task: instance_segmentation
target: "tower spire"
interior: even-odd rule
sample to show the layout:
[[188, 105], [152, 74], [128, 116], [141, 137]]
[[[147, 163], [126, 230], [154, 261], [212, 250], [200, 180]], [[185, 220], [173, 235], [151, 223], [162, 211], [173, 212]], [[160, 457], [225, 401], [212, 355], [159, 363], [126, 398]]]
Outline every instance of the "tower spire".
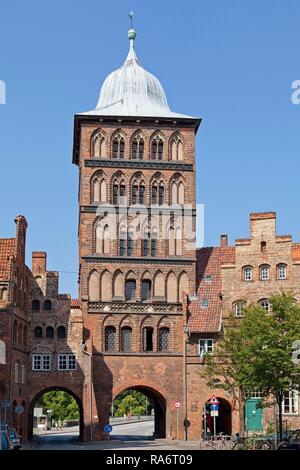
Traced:
[[130, 49], [133, 49], [134, 47], [134, 40], [136, 36], [136, 32], [133, 28], [133, 15], [134, 15], [133, 11], [130, 11], [128, 15], [130, 19], [131, 26], [128, 32], [128, 37], [130, 41]]

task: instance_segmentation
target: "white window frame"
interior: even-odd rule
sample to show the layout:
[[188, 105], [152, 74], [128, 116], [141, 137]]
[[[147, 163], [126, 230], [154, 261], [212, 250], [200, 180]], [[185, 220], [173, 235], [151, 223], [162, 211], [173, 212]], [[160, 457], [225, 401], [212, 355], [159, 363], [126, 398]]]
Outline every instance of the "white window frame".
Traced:
[[[251, 266], [245, 266], [243, 269], [243, 279], [245, 282], [249, 282], [252, 281], [253, 277], [253, 270]], [[247, 271], [250, 275], [249, 277], [246, 275]]]
[[[32, 357], [32, 370], [35, 371], [51, 371], [51, 354], [33, 354]], [[40, 366], [38, 369], [35, 362], [38, 357], [39, 359]], [[46, 366], [47, 364], [47, 368]]]
[[[61, 371], [72, 371], [77, 370], [77, 356], [74, 354], [69, 354], [65, 353], [67, 354], [58, 354], [58, 370]], [[63, 358], [66, 365], [65, 367], [62, 367], [61, 360], [62, 362]], [[74, 363], [74, 367], [70, 367], [73, 360], [75, 361]]]
[[[277, 266], [277, 276], [278, 280], [286, 280], [287, 276], [287, 266], [283, 263], [282, 263]], [[284, 269], [284, 277], [282, 277], [280, 273], [281, 273], [281, 269]]]
[[204, 308], [208, 308], [209, 304], [209, 302], [207, 298], [203, 298], [205, 299], [202, 299], [201, 303], [201, 307]]
[[[299, 413], [299, 401], [298, 390], [290, 390], [285, 394], [282, 405], [282, 414], [285, 415], [298, 415]], [[288, 409], [288, 411], [285, 411], [286, 405]], [[292, 410], [294, 409], [295, 411]]]
[[269, 266], [265, 264], [265, 265], [260, 266], [260, 280], [263, 281], [268, 281], [270, 278], [270, 270]]
[[[263, 299], [259, 301], [259, 305], [263, 308], [268, 312], [270, 312], [271, 308], [271, 305], [269, 300], [267, 299]], [[268, 308], [267, 309], [264, 305], [263, 307], [263, 304], [266, 303], [268, 304]]]
[[242, 304], [242, 306], [244, 310], [246, 306], [246, 302], [242, 301], [237, 301], [236, 303], [235, 301], [234, 307], [234, 311], [235, 317], [240, 318], [244, 317], [244, 313], [243, 312], [239, 312], [238, 309]]
[[[200, 338], [198, 344], [199, 351], [199, 355], [201, 358], [204, 357], [205, 354], [209, 352], [213, 352], [214, 350], [214, 339], [212, 338]], [[210, 341], [210, 345], [209, 343]]]

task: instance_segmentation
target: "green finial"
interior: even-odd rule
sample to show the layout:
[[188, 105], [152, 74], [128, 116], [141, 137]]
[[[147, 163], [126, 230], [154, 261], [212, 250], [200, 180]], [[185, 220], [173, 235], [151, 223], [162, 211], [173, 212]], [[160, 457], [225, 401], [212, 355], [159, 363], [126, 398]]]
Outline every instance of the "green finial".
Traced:
[[129, 40], [134, 40], [136, 36], [136, 33], [134, 29], [133, 28], [133, 15], [134, 15], [133, 11], [130, 11], [128, 15], [130, 19], [131, 25], [131, 27], [128, 32], [128, 36]]

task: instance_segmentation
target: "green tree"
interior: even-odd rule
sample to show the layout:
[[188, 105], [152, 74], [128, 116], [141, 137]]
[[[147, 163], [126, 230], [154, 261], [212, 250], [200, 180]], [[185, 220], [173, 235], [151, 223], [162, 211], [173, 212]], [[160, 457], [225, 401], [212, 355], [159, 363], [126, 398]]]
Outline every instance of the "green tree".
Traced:
[[129, 413], [134, 416], [143, 415], [147, 413], [148, 403], [146, 396], [140, 392], [135, 390], [128, 390], [123, 392], [115, 399], [113, 404], [115, 412], [115, 416], [123, 416]]
[[44, 394], [39, 401], [37, 405], [42, 406], [46, 410], [52, 410], [51, 416], [54, 421], [75, 420], [79, 420], [79, 410], [78, 405], [75, 399], [69, 394], [63, 391], [51, 391]]
[[299, 388], [300, 382], [300, 366], [292, 360], [293, 344], [300, 339], [300, 308], [294, 302], [291, 294], [282, 294], [274, 296], [270, 299], [271, 313], [260, 306], [251, 306], [245, 310], [244, 318], [238, 319], [231, 314], [225, 329], [225, 333], [212, 354], [207, 354], [205, 358], [206, 366], [203, 376], [207, 379], [209, 386], [213, 388], [222, 388], [244, 402], [246, 391], [255, 390], [262, 392], [262, 406], [270, 406], [270, 399], [276, 402], [278, 406], [280, 439], [282, 439], [282, 407], [284, 395], [290, 390]]

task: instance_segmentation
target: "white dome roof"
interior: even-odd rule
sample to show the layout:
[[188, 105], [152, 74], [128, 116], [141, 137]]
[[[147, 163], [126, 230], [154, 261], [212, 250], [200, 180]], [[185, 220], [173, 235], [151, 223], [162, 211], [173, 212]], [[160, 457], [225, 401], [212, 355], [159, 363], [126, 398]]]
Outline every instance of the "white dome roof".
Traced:
[[[109, 74], [102, 85], [99, 98], [96, 109], [82, 114], [95, 115], [127, 116], [148, 117], [146, 116], [159, 117], [190, 117], [184, 115], [171, 112], [167, 100], [163, 87], [157, 78], [146, 70], [140, 65], [135, 52], [133, 39], [130, 39], [130, 47], [128, 55], [124, 63], [121, 67]], [[135, 32], [131, 30], [134, 35], [135, 38]]]

